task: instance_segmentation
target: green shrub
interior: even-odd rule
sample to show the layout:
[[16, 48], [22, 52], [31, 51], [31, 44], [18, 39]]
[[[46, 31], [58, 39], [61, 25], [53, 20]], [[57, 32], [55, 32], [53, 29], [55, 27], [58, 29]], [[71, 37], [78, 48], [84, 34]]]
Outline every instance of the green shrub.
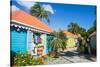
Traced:
[[85, 47], [83, 46], [80, 47], [80, 52], [83, 53], [84, 53], [85, 49]]
[[14, 66], [23, 66], [32, 65], [36, 65], [43, 64], [43, 62], [42, 58], [36, 58], [38, 59], [34, 58], [31, 54], [25, 53], [27, 54], [23, 53], [18, 53], [14, 58], [13, 63], [14, 61]]

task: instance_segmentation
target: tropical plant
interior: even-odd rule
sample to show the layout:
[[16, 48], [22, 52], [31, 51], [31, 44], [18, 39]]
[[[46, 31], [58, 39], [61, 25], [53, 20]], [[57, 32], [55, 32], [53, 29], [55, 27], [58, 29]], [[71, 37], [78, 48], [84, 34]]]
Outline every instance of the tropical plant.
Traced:
[[62, 46], [62, 40], [58, 38], [53, 38], [55, 39], [51, 40], [49, 44], [51, 45], [52, 49], [52, 50], [57, 51], [59, 47], [60, 49]]
[[63, 30], [59, 30], [58, 33], [58, 38], [63, 39], [67, 38], [66, 37]]
[[43, 64], [43, 62], [42, 58], [37, 58], [37, 59], [32, 56], [31, 54], [18, 52], [16, 55], [15, 57], [14, 55], [14, 59], [13, 62], [14, 62], [13, 66], [21, 66], [34, 65]]
[[62, 43], [61, 48], [64, 49], [66, 48], [66, 35], [65, 35], [63, 30], [58, 30], [60, 31], [56, 32], [55, 31], [52, 33], [54, 36], [55, 37], [62, 40]]
[[89, 28], [87, 32], [88, 36], [94, 32], [96, 32], [96, 21], [92, 24], [94, 25], [90, 28]]
[[61, 48], [62, 46], [62, 40], [58, 38], [55, 37], [54, 39], [49, 41], [49, 44], [51, 48], [52, 52], [50, 52], [54, 54], [54, 56], [55, 58], [58, 54], [58, 48]]
[[67, 40], [65, 33], [64, 35], [64, 31], [63, 30], [59, 30], [58, 34], [58, 38], [62, 40], [62, 49], [64, 50], [66, 47], [66, 38]]
[[71, 22], [68, 26], [68, 31], [72, 33], [77, 34], [79, 33], [79, 25], [76, 23]]
[[48, 22], [49, 24], [50, 22], [49, 16], [51, 15], [51, 12], [45, 10], [42, 6], [43, 5], [37, 4], [36, 4], [31, 7], [31, 12], [30, 10], [31, 14], [31, 15], [35, 16], [40, 19], [43, 20], [41, 19], [46, 19]]
[[79, 34], [86, 39], [87, 38], [87, 34], [86, 29], [83, 28], [76, 23], [71, 22], [68, 26], [68, 31], [75, 34]]
[[37, 49], [38, 48], [44, 47], [44, 45], [36, 45]]
[[53, 53], [57, 54], [59, 52], [57, 52], [59, 48], [62, 48], [64, 50], [66, 47], [66, 37], [62, 30], [61, 30], [57, 32], [55, 31], [51, 34], [54, 36], [53, 39], [50, 40], [49, 43], [50, 46], [52, 51], [53, 51]]

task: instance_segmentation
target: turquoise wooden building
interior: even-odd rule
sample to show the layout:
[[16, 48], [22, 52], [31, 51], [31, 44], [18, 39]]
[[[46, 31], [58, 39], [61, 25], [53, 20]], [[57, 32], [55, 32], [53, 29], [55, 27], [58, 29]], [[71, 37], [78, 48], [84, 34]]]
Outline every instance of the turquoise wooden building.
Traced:
[[19, 51], [23, 53], [27, 53], [26, 52], [30, 53], [34, 55], [37, 55], [37, 46], [43, 46], [43, 50], [42, 55], [48, 54], [49, 50], [48, 49], [48, 43], [47, 38], [49, 33], [50, 34], [52, 31], [52, 29], [50, 28], [45, 24], [35, 17], [30, 15], [30, 14], [27, 13], [23, 11], [19, 10], [17, 11], [13, 11], [11, 15], [11, 20], [10, 29], [11, 27], [10, 34], [10, 42], [11, 40], [10, 45], [11, 51], [17, 53]]

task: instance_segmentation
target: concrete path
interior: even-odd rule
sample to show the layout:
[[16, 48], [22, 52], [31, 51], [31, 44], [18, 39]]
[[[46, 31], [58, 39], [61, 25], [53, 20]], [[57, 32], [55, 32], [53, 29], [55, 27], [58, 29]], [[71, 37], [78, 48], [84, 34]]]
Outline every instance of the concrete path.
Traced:
[[67, 49], [63, 52], [64, 51], [60, 51], [60, 55], [59, 58], [48, 58], [45, 62], [48, 64], [61, 64], [74, 63], [87, 62], [91, 62], [96, 61], [96, 58], [92, 58], [86, 55], [79, 55], [77, 51], [77, 48], [69, 48], [71, 49]]

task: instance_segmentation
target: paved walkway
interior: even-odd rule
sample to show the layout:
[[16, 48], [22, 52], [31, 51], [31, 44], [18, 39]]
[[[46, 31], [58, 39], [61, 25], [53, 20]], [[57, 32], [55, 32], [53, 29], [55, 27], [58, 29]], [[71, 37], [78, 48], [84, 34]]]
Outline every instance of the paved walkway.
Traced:
[[67, 49], [63, 52], [64, 51], [60, 51], [60, 55], [59, 58], [48, 58], [45, 62], [48, 64], [61, 64], [74, 63], [87, 62], [96, 61], [96, 59], [94, 58], [92, 58], [86, 55], [79, 55], [77, 51], [76, 52], [76, 48], [69, 48], [71, 49]]

